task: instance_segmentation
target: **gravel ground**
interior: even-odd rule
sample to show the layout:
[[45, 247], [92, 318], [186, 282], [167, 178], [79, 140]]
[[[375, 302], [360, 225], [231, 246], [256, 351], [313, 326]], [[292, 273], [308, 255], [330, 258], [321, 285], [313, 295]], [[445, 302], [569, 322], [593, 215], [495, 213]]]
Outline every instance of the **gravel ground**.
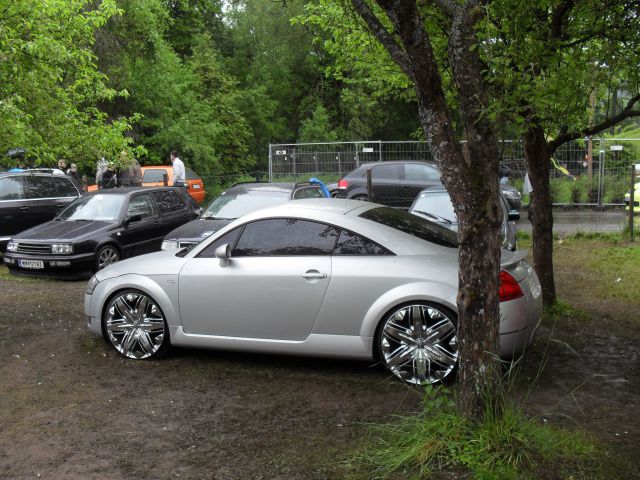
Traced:
[[[0, 478], [87, 479], [151, 478], [156, 479], [306, 479], [343, 478], [347, 474], [335, 464], [340, 455], [356, 447], [369, 422], [381, 422], [396, 414], [408, 414], [418, 410], [421, 392], [401, 385], [381, 367], [367, 363], [191, 350], [175, 350], [163, 360], [138, 362], [124, 360], [97, 337], [87, 331], [82, 312], [83, 282], [62, 282], [6, 277], [0, 274], [1, 305], [0, 318]], [[639, 478], [640, 462], [640, 365], [638, 354], [640, 339], [637, 333], [624, 337], [610, 333], [596, 318], [586, 327], [568, 322], [555, 330], [544, 324], [525, 364], [519, 393], [524, 396], [548, 350], [548, 363], [525, 404], [528, 411], [556, 423], [583, 426], [634, 464], [627, 478]], [[550, 334], [565, 343], [546, 341]]]

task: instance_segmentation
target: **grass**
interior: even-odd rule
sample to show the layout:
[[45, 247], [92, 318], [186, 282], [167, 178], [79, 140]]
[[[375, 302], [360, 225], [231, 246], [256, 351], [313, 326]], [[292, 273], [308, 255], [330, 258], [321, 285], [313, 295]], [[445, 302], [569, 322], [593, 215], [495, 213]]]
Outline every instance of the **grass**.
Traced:
[[[574, 473], [578, 464], [583, 466], [597, 456], [595, 443], [581, 432], [573, 432], [546, 425], [539, 418], [527, 418], [517, 406], [507, 403], [500, 416], [489, 416], [479, 424], [470, 424], [457, 414], [450, 394], [447, 390], [428, 387], [426, 391], [422, 410], [418, 416], [408, 417], [398, 417], [390, 424], [369, 426], [369, 436], [365, 439], [359, 452], [348, 460], [345, 466], [351, 473], [351, 478], [381, 479], [464, 478], [488, 480], [518, 480], [548, 478], [544, 471], [550, 468], [561, 468]], [[568, 477], [576, 479], [588, 477]]]

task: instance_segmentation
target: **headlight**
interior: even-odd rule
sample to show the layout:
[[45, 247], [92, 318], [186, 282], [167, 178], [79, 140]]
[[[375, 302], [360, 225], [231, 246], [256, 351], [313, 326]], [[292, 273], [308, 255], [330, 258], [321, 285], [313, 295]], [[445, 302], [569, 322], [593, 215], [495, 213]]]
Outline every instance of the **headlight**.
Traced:
[[96, 287], [100, 282], [98, 279], [96, 275], [93, 275], [86, 286], [85, 293], [91, 296]]
[[8, 252], [9, 251], [13, 252], [17, 251], [18, 247], [18, 242], [10, 241], [9, 241], [6, 248]]
[[163, 240], [162, 244], [161, 245], [161, 250], [168, 251], [174, 251], [178, 249], [178, 244], [177, 240]]
[[69, 244], [52, 244], [52, 253], [55, 254], [72, 254], [73, 252], [73, 245]]

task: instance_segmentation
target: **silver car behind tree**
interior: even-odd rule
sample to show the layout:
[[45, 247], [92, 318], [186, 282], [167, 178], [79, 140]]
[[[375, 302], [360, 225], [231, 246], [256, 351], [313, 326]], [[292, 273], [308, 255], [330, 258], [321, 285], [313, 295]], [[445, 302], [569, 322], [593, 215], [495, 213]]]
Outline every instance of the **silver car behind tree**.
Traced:
[[[122, 356], [137, 359], [158, 357], [172, 345], [273, 353], [379, 360], [396, 376], [411, 384], [428, 384], [441, 381], [454, 373], [458, 358], [456, 301], [458, 269], [458, 252], [455, 232], [400, 210], [366, 202], [330, 199], [310, 199], [291, 202], [245, 215], [187, 251], [154, 253], [115, 264], [97, 273], [88, 284], [83, 305], [90, 330], [103, 336]], [[503, 250], [500, 278], [500, 345], [503, 358], [518, 354], [529, 344], [542, 312], [540, 285], [534, 271], [523, 259], [524, 254]]]

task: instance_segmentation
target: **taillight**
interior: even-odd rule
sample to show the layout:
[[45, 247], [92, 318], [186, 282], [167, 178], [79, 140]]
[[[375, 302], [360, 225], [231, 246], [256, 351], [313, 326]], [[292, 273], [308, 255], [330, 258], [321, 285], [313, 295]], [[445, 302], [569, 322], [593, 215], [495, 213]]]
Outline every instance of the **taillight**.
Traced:
[[338, 188], [341, 189], [346, 189], [348, 185], [348, 184], [347, 180], [343, 179], [340, 179], [338, 183]]
[[510, 274], [505, 271], [500, 271], [499, 280], [499, 301], [503, 302], [516, 299], [525, 296], [520, 286], [516, 280]]

